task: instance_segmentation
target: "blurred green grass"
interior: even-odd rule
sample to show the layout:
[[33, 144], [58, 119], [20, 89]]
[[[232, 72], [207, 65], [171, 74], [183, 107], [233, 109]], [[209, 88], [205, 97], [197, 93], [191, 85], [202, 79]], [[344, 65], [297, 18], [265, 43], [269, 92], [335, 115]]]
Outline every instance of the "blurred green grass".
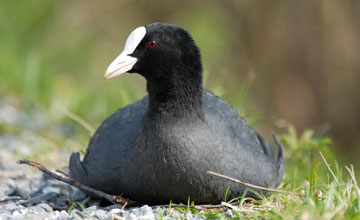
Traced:
[[[115, 110], [139, 98], [145, 94], [143, 86], [129, 82], [129, 76], [125, 76], [118, 80], [103, 82], [103, 72], [111, 59], [111, 55], [104, 56], [102, 46], [96, 34], [89, 36], [88, 32], [76, 31], [76, 26], [70, 24], [64, 27], [65, 23], [56, 16], [64, 8], [60, 2], [26, 1], [21, 3], [10, 1], [0, 1], [0, 42], [0, 70], [0, 97], [12, 96], [19, 100], [20, 108], [29, 113], [45, 108], [49, 125], [64, 122], [76, 128], [73, 136], [79, 135], [87, 138], [77, 124], [66, 120], [64, 113], [65, 109], [80, 115], [96, 125]], [[141, 79], [137, 79], [141, 84], [143, 83]]]
[[[1, 95], [14, 95], [19, 98], [26, 108], [30, 109], [38, 104], [50, 108], [54, 106], [63, 105], [78, 113], [91, 117], [89, 109], [97, 115], [103, 115], [108, 112], [109, 102], [113, 106], [121, 106], [140, 96], [145, 91], [135, 92], [132, 84], [127, 83], [127, 76], [117, 83], [119, 87], [104, 86], [102, 74], [108, 60], [104, 59], [99, 52], [98, 44], [100, 44], [95, 36], [87, 36], [85, 32], [71, 30], [71, 36], [66, 29], [57, 30], [56, 26], [62, 22], [55, 19], [55, 8], [60, 7], [56, 2], [23, 2], [20, 6], [17, 2], [5, 1], [2, 6], [1, 31], [0, 39], [2, 43], [0, 48], [2, 52], [0, 59]], [[70, 24], [69, 29], [74, 28]], [[24, 11], [17, 11], [23, 9]]]

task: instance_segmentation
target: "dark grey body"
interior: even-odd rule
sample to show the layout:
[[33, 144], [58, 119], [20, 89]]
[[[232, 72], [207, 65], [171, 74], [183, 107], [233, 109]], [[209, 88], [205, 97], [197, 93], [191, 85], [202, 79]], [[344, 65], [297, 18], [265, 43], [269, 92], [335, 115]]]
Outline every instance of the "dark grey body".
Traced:
[[[148, 104], [148, 96], [119, 110], [105, 120], [91, 139], [84, 159], [80, 162], [79, 153], [72, 154], [70, 161], [70, 176], [76, 180], [90, 187], [115, 195], [121, 194], [125, 197], [142, 203], [155, 204], [167, 204], [171, 201], [176, 202], [187, 202], [188, 197], [197, 204], [206, 203], [216, 204], [223, 201], [227, 187], [230, 187], [228, 194], [230, 198], [242, 196], [245, 190], [243, 185], [237, 184], [206, 174], [205, 171], [214, 171], [256, 185], [266, 187], [277, 187], [281, 180], [284, 172], [284, 162], [282, 149], [279, 143], [274, 157], [265, 141], [252, 130], [244, 119], [240, 117], [230, 105], [211, 93], [204, 90], [202, 100], [205, 121], [196, 117], [182, 118], [171, 120], [153, 117], [145, 117]], [[253, 194], [249, 193], [248, 196], [257, 197]], [[256, 191], [261, 194], [265, 192]]]

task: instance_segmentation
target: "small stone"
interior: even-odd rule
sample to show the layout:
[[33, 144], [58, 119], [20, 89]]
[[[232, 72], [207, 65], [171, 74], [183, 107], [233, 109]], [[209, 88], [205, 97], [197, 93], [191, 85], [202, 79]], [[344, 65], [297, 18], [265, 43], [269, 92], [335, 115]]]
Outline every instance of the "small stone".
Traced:
[[142, 216], [149, 215], [153, 214], [153, 212], [152, 208], [147, 205], [145, 205], [139, 208], [140, 213]]
[[38, 179], [32, 179], [30, 184], [30, 188], [32, 192], [36, 192], [41, 190], [44, 186], [45, 185], [43, 181], [42, 180], [37, 178]]
[[16, 217], [21, 217], [22, 215], [20, 211], [15, 211], [11, 214]]
[[96, 213], [97, 207], [95, 206], [91, 206], [87, 208], [82, 212], [85, 214], [89, 216], [90, 217], [96, 216], [95, 215], [95, 211]]
[[84, 192], [78, 189], [79, 190], [77, 190], [73, 193], [71, 195], [71, 200], [74, 201], [80, 201], [86, 198], [87, 196]]
[[2, 197], [12, 195], [15, 193], [16, 189], [16, 187], [14, 181], [11, 179], [6, 179], [5, 181], [1, 181], [0, 184], [0, 197]]
[[136, 216], [139, 216], [140, 214], [140, 212], [138, 208], [135, 208], [130, 210], [130, 216], [132, 214]]
[[133, 220], [137, 219], [137, 216], [134, 214], [130, 213], [126, 218], [128, 220]]
[[158, 212], [164, 213], [163, 209], [161, 208], [155, 208], [157, 209], [153, 209], [153, 213], [155, 214], [160, 213]]
[[82, 212], [87, 212], [96, 211], [97, 209], [97, 207], [95, 206], [91, 206], [87, 208]]
[[71, 218], [71, 217], [67, 211], [63, 210], [59, 213], [59, 217], [58, 215], [57, 220], [70, 220]]
[[108, 219], [115, 220], [115, 219], [118, 220], [124, 220], [125, 218], [117, 214], [116, 214], [109, 212], [108, 215], [109, 216]]
[[110, 211], [110, 212], [115, 214], [120, 213], [124, 210], [118, 209], [120, 208], [116, 208], [111, 210]]
[[123, 206], [119, 204], [114, 204], [116, 205], [111, 205], [104, 208], [102, 208], [106, 211], [109, 211], [113, 209], [122, 209], [123, 207]]
[[52, 187], [53, 186], [48, 186], [44, 188], [43, 187], [42, 191], [44, 194], [52, 192], [58, 194], [60, 194], [60, 188]]
[[60, 213], [60, 215], [65, 216], [70, 216], [68, 212], [64, 210], [63, 209]]
[[191, 220], [194, 219], [191, 213], [187, 212], [185, 215], [185, 219], [187, 220]]
[[29, 211], [29, 209], [25, 208], [27, 209], [23, 209], [19, 210], [22, 215], [26, 215]]
[[62, 196], [57, 196], [53, 197], [48, 201], [54, 203], [56, 205], [61, 207], [65, 207], [69, 205], [68, 204], [66, 197]]
[[123, 211], [123, 210], [120, 212], [116, 214], [122, 217], [126, 217], [131, 213], [128, 211]]
[[16, 185], [14, 180], [9, 178], [5, 180], [5, 184], [11, 188], [16, 188]]
[[103, 210], [100, 209], [96, 211], [96, 217], [102, 220], [102, 219], [106, 219], [107, 217], [107, 212]]
[[48, 215], [49, 219], [57, 219], [59, 216], [60, 212], [59, 211], [55, 211], [53, 212]]
[[234, 218], [233, 212], [229, 209], [224, 213], [226, 218]]
[[37, 214], [40, 213], [45, 212], [45, 210], [37, 206], [34, 206], [29, 208], [29, 212]]
[[38, 202], [50, 200], [50, 199], [58, 197], [56, 196], [58, 195], [54, 192], [47, 192], [49, 193], [39, 195], [35, 197], [30, 198], [29, 201], [32, 202]]
[[79, 220], [86, 219], [87, 217], [86, 215], [81, 212], [76, 210], [72, 210], [70, 213], [70, 216], [74, 219]]
[[41, 203], [33, 207], [37, 207], [45, 211], [46, 212], [52, 212], [53, 210], [53, 208], [47, 204], [45, 203]]
[[30, 191], [30, 187], [27, 181], [19, 181], [21, 182], [17, 182], [16, 187], [16, 195], [23, 197], [25, 197], [29, 194], [31, 190]]
[[27, 215], [25, 219], [48, 219], [48, 217], [49, 213], [43, 212], [42, 213], [32, 214]]
[[155, 216], [152, 212], [152, 214], [140, 216], [139, 217], [138, 216], [139, 220], [155, 220]]

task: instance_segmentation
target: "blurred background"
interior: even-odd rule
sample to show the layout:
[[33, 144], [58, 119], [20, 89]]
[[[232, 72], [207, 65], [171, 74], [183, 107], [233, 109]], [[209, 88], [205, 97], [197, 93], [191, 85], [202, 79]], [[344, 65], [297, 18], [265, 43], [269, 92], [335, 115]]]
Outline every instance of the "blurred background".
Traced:
[[[205, 79], [204, 86], [229, 102], [261, 133], [270, 138], [270, 130], [280, 133], [286, 132], [289, 125], [293, 124], [298, 134], [307, 129], [314, 129], [314, 135], [329, 136], [333, 139], [333, 149], [345, 163], [357, 163], [360, 153], [360, 104], [359, 100], [360, 74], [360, 0], [346, 1], [326, 0], [314, 1], [287, 1], [277, 2], [265, 0], [221, 1], [210, 0], [192, 1], [155, 1], [141, 0], [97, 1], [93, 0], [83, 1], [47, 1], [34, 0], [30, 1], [0, 1], [0, 137], [0, 143], [22, 144], [21, 154], [40, 158], [45, 152], [64, 151], [67, 156], [69, 151], [85, 150], [90, 133], [108, 116], [117, 109], [137, 100], [146, 94], [144, 79], [135, 74], [126, 74], [111, 80], [103, 80], [103, 73], [112, 60], [122, 51], [127, 36], [136, 27], [159, 21], [176, 24], [190, 31], [202, 52]], [[8, 141], [16, 135], [29, 141]]]

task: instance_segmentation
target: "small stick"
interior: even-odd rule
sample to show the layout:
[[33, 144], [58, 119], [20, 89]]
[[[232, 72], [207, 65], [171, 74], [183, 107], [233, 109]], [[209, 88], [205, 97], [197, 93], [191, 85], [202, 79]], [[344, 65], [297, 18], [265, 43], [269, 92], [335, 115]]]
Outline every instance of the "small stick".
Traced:
[[319, 153], [326, 165], [328, 169], [338, 184], [339, 182], [339, 181], [335, 175], [330, 167], [330, 166], [327, 162], [325, 158], [321, 152], [320, 150]]
[[[187, 208], [196, 209], [200, 211], [202, 210], [213, 209], [221, 209], [226, 208], [224, 209], [231, 208], [235, 207], [236, 206], [232, 206], [237, 202], [230, 203], [226, 203], [222, 202], [221, 204], [215, 205], [187, 205], [175, 204], [171, 204], [171, 209], [172, 208]], [[166, 208], [170, 206], [170, 205], [158, 205], [154, 206], [150, 206], [153, 208]], [[246, 210], [242, 210], [240, 211], [247, 212], [247, 210]], [[247, 198], [251, 200], [253, 199], [251, 198]]]
[[68, 174], [59, 169], [56, 169], [55, 171], [61, 174], [66, 177], [69, 177]]
[[108, 194], [103, 192], [89, 187], [77, 182], [74, 180], [57, 174], [47, 169], [46, 167], [39, 163], [25, 159], [23, 159], [16, 162], [19, 164], [25, 164], [36, 168], [42, 172], [60, 181], [79, 188], [79, 189], [87, 191], [92, 193], [98, 197], [101, 198], [105, 199], [114, 204], [123, 204], [126, 202], [130, 205], [134, 205], [138, 204], [137, 202], [126, 199], [120, 196], [116, 196]]
[[221, 208], [226, 208], [226, 206], [221, 204], [217, 205], [188, 205], [174, 204], [171, 204], [167, 205], [162, 205], [150, 206], [153, 208], [166, 208], [170, 206], [172, 207], [170, 208], [189, 208], [196, 209], [200, 211], [204, 209], [208, 209]]
[[120, 209], [123, 211], [128, 204], [128, 202], [126, 202], [122, 205], [124, 206]]
[[212, 175], [228, 180], [236, 183], [241, 184], [250, 188], [266, 191], [270, 192], [283, 193], [292, 194], [302, 196], [304, 195], [300, 193], [286, 191], [274, 189], [267, 188], [255, 185], [241, 181], [237, 179], [220, 174], [212, 171], [206, 171], [207, 174]]

